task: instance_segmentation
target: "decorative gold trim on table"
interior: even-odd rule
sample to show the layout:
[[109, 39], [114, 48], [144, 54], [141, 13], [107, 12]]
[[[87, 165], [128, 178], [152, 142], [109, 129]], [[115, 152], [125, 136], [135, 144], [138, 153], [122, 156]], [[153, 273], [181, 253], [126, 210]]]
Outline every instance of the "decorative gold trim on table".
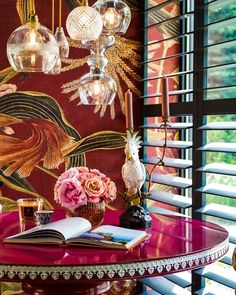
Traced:
[[102, 265], [80, 266], [61, 266], [63, 267], [55, 266], [30, 266], [8, 265], [0, 265], [0, 279], [16, 280], [17, 278], [21, 280], [27, 279], [34, 280], [39, 278], [43, 280], [51, 279], [55, 280], [62, 279], [67, 280], [72, 279], [81, 280], [79, 279], [91, 280], [92, 278], [99, 279], [105, 278], [111, 280], [118, 278], [124, 278], [126, 279], [134, 277], [139, 277], [145, 275], [160, 275], [178, 271], [181, 271], [200, 267], [206, 264], [214, 262], [226, 254], [229, 248], [229, 242], [228, 239], [219, 245], [210, 249], [199, 253], [167, 259], [162, 259], [132, 263], [110, 264]]

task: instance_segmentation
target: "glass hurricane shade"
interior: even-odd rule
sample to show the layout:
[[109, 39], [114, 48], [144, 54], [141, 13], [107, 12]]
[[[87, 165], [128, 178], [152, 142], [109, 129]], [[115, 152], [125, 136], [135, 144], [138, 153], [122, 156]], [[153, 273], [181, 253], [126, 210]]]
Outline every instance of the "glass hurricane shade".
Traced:
[[15, 71], [20, 72], [46, 72], [51, 70], [54, 66], [59, 55], [59, 48], [56, 40], [53, 34], [50, 30], [43, 26], [39, 23], [34, 23], [28, 22], [15, 30], [10, 36], [7, 42], [7, 56], [10, 64]]
[[95, 40], [99, 37], [102, 31], [103, 27], [103, 21], [101, 15], [94, 8], [87, 6], [79, 6], [81, 7], [77, 7], [70, 12], [66, 20], [66, 27], [69, 35], [72, 39], [77, 40], [89, 40], [87, 41]]
[[123, 35], [126, 33], [131, 21], [131, 11], [128, 5], [124, 2], [120, 0], [99, 0], [91, 7], [94, 7], [99, 12], [102, 17], [103, 21], [103, 29], [102, 34], [105, 35], [112, 35], [114, 34]]
[[68, 58], [69, 54], [69, 44], [66, 37], [64, 32], [63, 27], [58, 27], [56, 28], [55, 37], [59, 47], [59, 57], [62, 58]]
[[107, 75], [103, 72], [96, 68], [97, 69], [91, 70], [92, 71], [88, 74], [82, 76], [79, 83], [78, 92], [82, 103], [86, 105], [110, 105], [113, 101], [115, 97], [117, 89], [116, 83], [115, 83], [114, 79]]

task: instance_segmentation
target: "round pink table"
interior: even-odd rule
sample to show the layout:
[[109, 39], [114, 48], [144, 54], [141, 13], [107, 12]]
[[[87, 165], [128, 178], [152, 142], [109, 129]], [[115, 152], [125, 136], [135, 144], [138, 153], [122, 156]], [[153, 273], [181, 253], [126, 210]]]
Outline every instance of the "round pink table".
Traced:
[[[19, 229], [18, 212], [0, 214], [0, 280], [22, 282], [24, 291], [28, 294], [90, 294], [91, 290], [95, 290], [93, 294], [99, 294], [109, 289], [109, 282], [115, 280], [123, 280], [154, 276], [160, 276], [181, 271], [198, 268], [216, 261], [228, 251], [228, 232], [223, 228], [217, 225], [188, 218], [163, 215], [152, 215], [153, 221], [152, 229], [147, 230], [150, 235], [148, 239], [129, 252], [121, 250], [90, 248], [46, 246], [41, 246], [2, 244], [2, 238], [17, 233]], [[108, 210], [103, 224], [110, 224], [117, 225], [121, 212]], [[54, 213], [54, 220], [64, 218], [64, 211], [59, 210]]]

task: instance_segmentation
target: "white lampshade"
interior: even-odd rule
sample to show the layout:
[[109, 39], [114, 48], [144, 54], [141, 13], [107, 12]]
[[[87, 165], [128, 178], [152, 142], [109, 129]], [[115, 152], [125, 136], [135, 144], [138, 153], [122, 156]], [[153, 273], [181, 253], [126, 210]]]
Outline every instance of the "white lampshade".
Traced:
[[79, 6], [81, 7], [77, 7], [71, 11], [67, 18], [66, 23], [66, 27], [69, 35], [72, 39], [77, 40], [85, 40], [89, 41], [96, 40], [100, 35], [102, 31], [103, 27], [103, 21], [101, 16], [96, 9], [93, 8], [88, 6]]

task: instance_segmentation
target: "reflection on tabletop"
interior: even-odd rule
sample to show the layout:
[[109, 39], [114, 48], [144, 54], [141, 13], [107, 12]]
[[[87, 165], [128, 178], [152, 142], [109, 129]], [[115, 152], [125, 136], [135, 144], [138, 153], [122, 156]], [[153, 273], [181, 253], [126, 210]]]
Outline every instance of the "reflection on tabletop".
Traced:
[[[203, 251], [213, 247], [226, 239], [228, 235], [226, 231], [217, 225], [183, 217], [179, 217], [162, 215], [152, 215], [153, 219], [153, 228], [146, 231], [150, 234], [149, 238], [129, 252], [122, 250], [106, 249], [83, 247], [76, 247], [66, 246], [68, 247], [34, 245], [4, 244], [0, 241], [0, 260], [1, 264], [23, 264], [25, 263], [39, 265], [72, 265], [116, 263], [120, 263], [129, 261], [130, 263], [140, 261], [170, 257], [187, 254], [191, 252]], [[19, 228], [18, 212], [4, 213], [0, 215], [0, 240], [6, 237], [17, 233]], [[104, 224], [118, 225], [119, 219], [121, 212], [107, 210]], [[60, 210], [56, 210], [53, 217], [54, 221], [65, 217], [64, 211]]]

